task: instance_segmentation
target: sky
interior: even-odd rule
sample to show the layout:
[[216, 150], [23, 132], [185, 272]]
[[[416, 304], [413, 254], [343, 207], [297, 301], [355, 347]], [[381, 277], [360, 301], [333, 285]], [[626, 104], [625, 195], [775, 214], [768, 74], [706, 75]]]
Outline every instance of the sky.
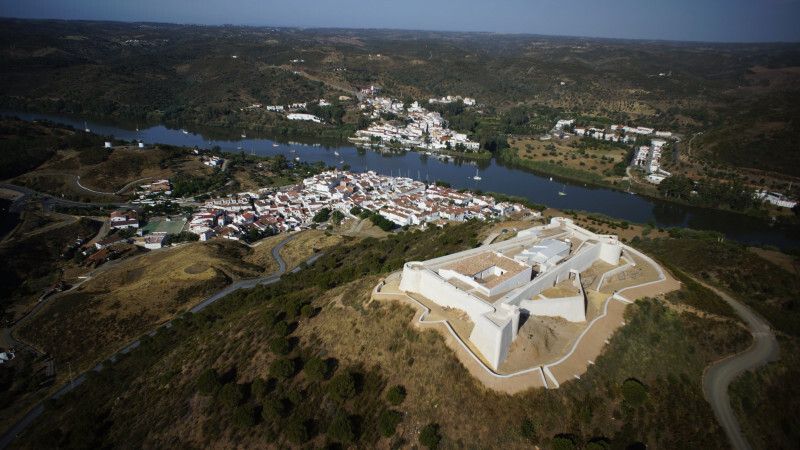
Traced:
[[382, 28], [449, 31], [472, 31], [640, 39], [728, 42], [800, 41], [800, 0], [214, 0], [0, 0], [0, 16], [8, 17], [162, 22], [218, 25], [227, 24], [266, 26], [360, 28]]

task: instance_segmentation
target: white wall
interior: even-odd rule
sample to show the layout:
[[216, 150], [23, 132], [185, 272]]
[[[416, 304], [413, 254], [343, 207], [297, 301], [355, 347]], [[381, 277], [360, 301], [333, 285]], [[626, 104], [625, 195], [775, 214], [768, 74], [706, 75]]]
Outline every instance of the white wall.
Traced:
[[585, 245], [581, 250], [570, 258], [551, 270], [540, 274], [531, 282], [522, 288], [512, 291], [501, 298], [498, 302], [515, 304], [519, 305], [521, 300], [533, 297], [567, 278], [572, 270], [582, 272], [589, 268], [597, 259], [602, 259], [611, 264], [618, 264], [622, 246], [603, 243]]
[[486, 313], [494, 311], [494, 307], [475, 296], [459, 289], [449, 283], [437, 274], [418, 263], [413, 262], [405, 264], [399, 288], [403, 291], [417, 293], [436, 303], [441, 306], [458, 309], [467, 313], [472, 321], [476, 322], [479, 317]]
[[482, 315], [475, 321], [475, 325], [470, 335], [470, 340], [482, 354], [492, 368], [496, 370], [502, 362], [506, 358], [511, 344], [513, 340], [513, 325], [509, 317], [500, 326], [488, 318], [487, 315]]
[[533, 316], [538, 316], [561, 317], [572, 322], [583, 322], [586, 320], [585, 311], [585, 302], [583, 294], [575, 296], [559, 298], [531, 300], [527, 299], [521, 300], [519, 306], [522, 309], [526, 310]]
[[438, 273], [443, 278], [447, 280], [454, 278], [472, 287], [484, 295], [491, 297], [513, 289], [523, 285], [531, 280], [532, 273], [532, 269], [529, 267], [519, 273], [497, 285], [490, 288], [476, 281], [471, 277], [449, 269], [439, 269]]

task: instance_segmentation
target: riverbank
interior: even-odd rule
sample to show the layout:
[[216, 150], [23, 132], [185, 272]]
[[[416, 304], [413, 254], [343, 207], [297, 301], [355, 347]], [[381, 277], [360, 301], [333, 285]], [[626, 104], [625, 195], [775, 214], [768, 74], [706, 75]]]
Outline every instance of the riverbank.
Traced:
[[435, 158], [413, 152], [378, 152], [352, 146], [302, 144], [294, 140], [278, 141], [248, 137], [242, 138], [229, 129], [226, 134], [235, 136], [229, 140], [213, 139], [207, 136], [160, 125], [149, 128], [126, 129], [76, 118], [18, 112], [2, 112], [28, 121], [48, 120], [73, 126], [77, 129], [90, 128], [92, 132], [122, 140], [139, 140], [145, 142], [145, 149], [156, 143], [180, 147], [217, 148], [221, 151], [266, 156], [283, 156], [288, 160], [322, 164], [327, 167], [346, 167], [355, 172], [373, 171], [386, 175], [401, 175], [428, 182], [440, 180], [451, 184], [454, 188], [496, 192], [524, 198], [535, 204], [542, 204], [559, 210], [578, 210], [602, 214], [632, 223], [649, 223], [658, 228], [686, 227], [695, 229], [718, 231], [728, 238], [750, 245], [769, 245], [784, 249], [800, 248], [800, 233], [797, 226], [786, 226], [729, 211], [713, 210], [669, 202], [643, 195], [631, 195], [614, 186], [598, 186], [594, 183], [568, 180], [559, 176], [557, 181], [529, 169], [504, 163], [500, 158], [478, 161], [481, 180], [475, 180], [476, 162], [457, 158]]
[[774, 216], [770, 216], [769, 211], [762, 209], [737, 210], [728, 208], [718, 208], [699, 205], [673, 198], [662, 197], [654, 186], [646, 185], [628, 180], [617, 182], [610, 181], [599, 173], [590, 172], [572, 168], [549, 162], [524, 159], [516, 155], [514, 148], [508, 148], [500, 151], [495, 159], [500, 163], [521, 170], [542, 176], [556, 177], [560, 181], [569, 181], [634, 194], [655, 200], [683, 206], [705, 209], [711, 211], [721, 211], [765, 221], [773, 220], [773, 224], [778, 223], [789, 226], [796, 226], [800, 224], [796, 217], [787, 214]]
[[457, 159], [480, 161], [487, 162], [491, 160], [493, 156], [491, 152], [485, 150], [481, 150], [473, 152], [461, 152], [443, 149], [432, 150], [420, 147], [406, 147], [399, 145], [390, 144], [388, 145], [375, 143], [358, 138], [351, 138], [348, 141], [359, 148], [364, 148], [380, 152], [384, 151], [395, 152], [414, 152], [427, 157], [432, 157], [436, 158], [441, 156], [445, 156]]

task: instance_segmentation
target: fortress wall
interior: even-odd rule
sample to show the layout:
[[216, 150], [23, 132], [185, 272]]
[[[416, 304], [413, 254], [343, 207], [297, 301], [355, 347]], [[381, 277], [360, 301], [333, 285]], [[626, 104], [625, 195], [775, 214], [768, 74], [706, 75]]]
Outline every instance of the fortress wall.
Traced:
[[496, 371], [499, 366], [506, 358], [513, 339], [513, 325], [512, 320], [507, 320], [501, 325], [496, 324], [485, 315], [481, 315], [475, 322], [475, 325], [470, 335], [470, 340], [481, 353], [492, 368]]
[[467, 313], [473, 322], [477, 322], [478, 318], [484, 314], [494, 311], [494, 307], [473, 295], [456, 288], [434, 272], [417, 263], [411, 263], [405, 264], [400, 285], [400, 290], [417, 293], [442, 306], [458, 309]]
[[510, 293], [499, 300], [499, 302], [515, 304], [519, 305], [522, 300], [531, 298], [568, 277], [571, 270], [575, 270], [581, 272], [589, 268], [599, 256], [601, 252], [601, 244], [594, 244], [585, 247], [578, 253], [551, 270], [539, 275], [530, 283], [526, 286]]
[[520, 308], [528, 311], [532, 315], [538, 316], [561, 317], [572, 322], [583, 322], [586, 320], [585, 311], [585, 300], [583, 295], [575, 295], [577, 296], [548, 299], [529, 300], [527, 299], [520, 301]]

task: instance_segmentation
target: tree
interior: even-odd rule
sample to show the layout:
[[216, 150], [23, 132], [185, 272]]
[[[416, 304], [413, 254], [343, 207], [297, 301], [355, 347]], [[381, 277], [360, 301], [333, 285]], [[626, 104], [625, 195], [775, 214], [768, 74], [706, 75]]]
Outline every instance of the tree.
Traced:
[[289, 334], [290, 329], [289, 325], [285, 322], [283, 321], [279, 321], [273, 325], [272, 329], [275, 334], [279, 336], [285, 336]]
[[255, 378], [252, 382], [250, 388], [251, 393], [253, 397], [260, 400], [260, 399], [264, 398], [267, 393], [269, 388], [266, 382], [261, 378]]
[[301, 444], [305, 442], [309, 439], [309, 432], [305, 417], [298, 414], [293, 414], [285, 427], [285, 433], [287, 438], [292, 442], [296, 444]]
[[287, 379], [291, 377], [294, 373], [295, 369], [294, 363], [288, 359], [283, 358], [273, 361], [270, 367], [270, 374], [276, 378], [281, 379]]
[[348, 371], [344, 371], [336, 376], [330, 381], [328, 388], [329, 394], [336, 399], [343, 401], [354, 397], [356, 393], [355, 380], [352, 374]]
[[331, 217], [336, 225], [340, 224], [345, 217], [344, 213], [338, 210], [336, 210], [331, 213]]
[[402, 421], [402, 415], [400, 412], [388, 409], [384, 409], [378, 416], [378, 429], [382, 436], [386, 437], [390, 437], [395, 434], [397, 425]]
[[239, 385], [235, 383], [228, 383], [223, 386], [218, 393], [218, 397], [221, 404], [227, 408], [233, 408], [237, 406], [241, 403], [244, 398], [244, 396]]
[[420, 431], [419, 442], [426, 447], [430, 449], [434, 449], [438, 447], [442, 437], [440, 434], [440, 426], [436, 423], [429, 423]]
[[255, 408], [251, 405], [240, 405], [234, 410], [233, 417], [233, 423], [238, 426], [244, 428], [252, 427], [256, 423], [255, 414]]
[[406, 397], [406, 391], [403, 385], [395, 385], [390, 388], [387, 393], [387, 401], [391, 404], [396, 406], [402, 403]]
[[658, 190], [664, 197], [681, 199], [686, 200], [690, 198], [693, 187], [693, 182], [688, 177], [678, 174], [664, 179], [658, 186]]
[[289, 410], [291, 405], [285, 398], [281, 398], [271, 395], [264, 400], [262, 407], [262, 417], [268, 421], [273, 421], [286, 415]]
[[291, 349], [291, 345], [287, 339], [282, 337], [278, 337], [271, 340], [269, 344], [270, 351], [276, 354], [285, 355], [289, 353]]
[[216, 392], [221, 385], [218, 375], [214, 369], [208, 368], [199, 376], [197, 382], [198, 390], [203, 394], [212, 394]]
[[330, 208], [325, 207], [320, 210], [313, 216], [312, 220], [316, 223], [320, 223], [328, 221], [330, 217], [331, 212]]
[[343, 444], [348, 444], [354, 441], [355, 436], [352, 424], [350, 419], [344, 411], [338, 410], [334, 415], [327, 429], [326, 433], [328, 437]]
[[326, 364], [321, 358], [317, 357], [311, 357], [306, 363], [304, 367], [303, 366], [303, 371], [308, 379], [311, 381], [318, 382], [324, 380], [327, 375], [328, 369]]
[[629, 378], [623, 382], [622, 391], [624, 401], [633, 406], [639, 406], [647, 399], [647, 392], [645, 386], [639, 381], [633, 378]]

